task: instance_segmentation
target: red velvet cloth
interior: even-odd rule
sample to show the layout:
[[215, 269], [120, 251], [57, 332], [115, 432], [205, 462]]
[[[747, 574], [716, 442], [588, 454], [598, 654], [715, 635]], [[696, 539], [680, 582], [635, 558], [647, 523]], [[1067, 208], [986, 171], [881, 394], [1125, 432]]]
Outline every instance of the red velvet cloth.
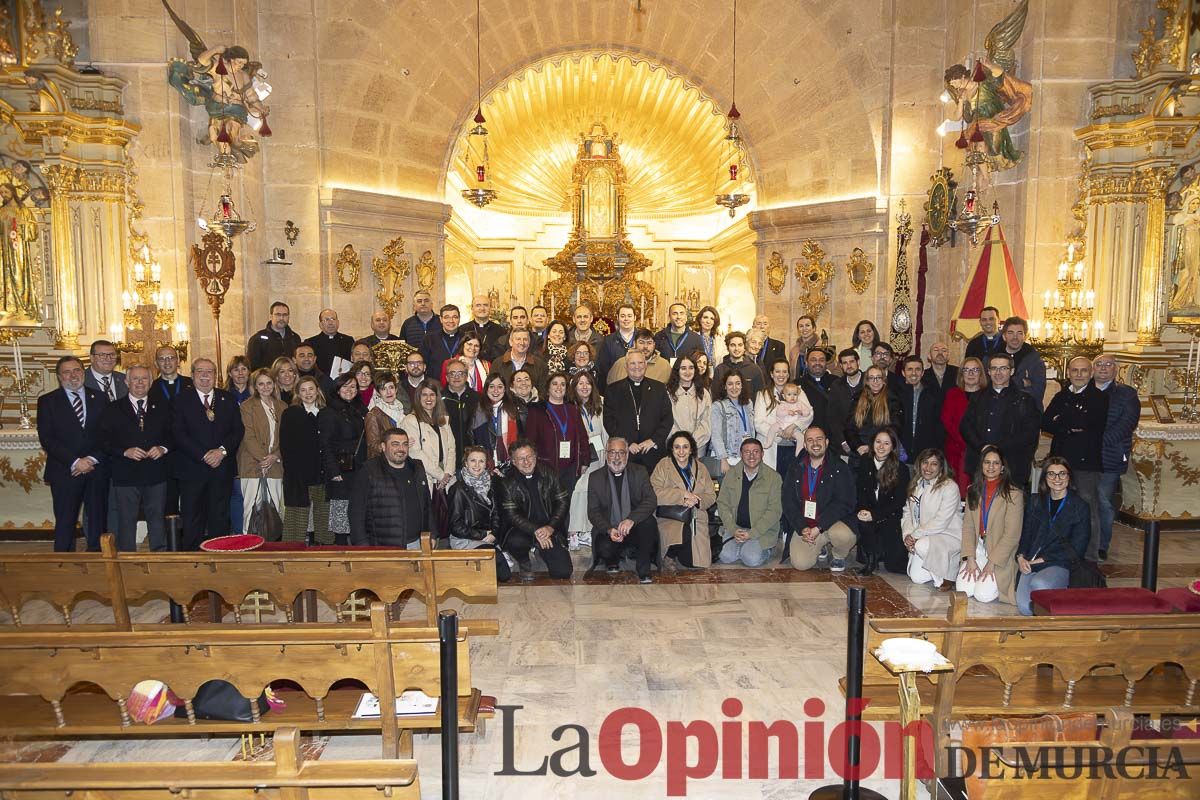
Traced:
[[1177, 611], [1189, 613], [1200, 613], [1200, 596], [1185, 588], [1159, 589], [1158, 596], [1167, 602]]
[[370, 550], [404, 550], [401, 548], [378, 546], [332, 545], [320, 545], [309, 547], [303, 543], [295, 542], [268, 542], [259, 547], [257, 552], [280, 552], [303, 551], [347, 551]]
[[1175, 610], [1171, 604], [1147, 589], [1139, 588], [1105, 588], [1101, 589], [1055, 589], [1034, 591], [1030, 597], [1036, 614], [1043, 615], [1107, 615], [1169, 613]]

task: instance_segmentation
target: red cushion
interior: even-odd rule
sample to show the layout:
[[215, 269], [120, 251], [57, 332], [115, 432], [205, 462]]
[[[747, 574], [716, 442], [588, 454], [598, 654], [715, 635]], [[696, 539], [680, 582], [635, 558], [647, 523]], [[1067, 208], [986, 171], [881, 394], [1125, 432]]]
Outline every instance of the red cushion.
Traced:
[[206, 540], [200, 544], [201, 550], [208, 552], [245, 552], [255, 550], [262, 547], [265, 540], [260, 536], [252, 534], [235, 534]]
[[1030, 596], [1036, 612], [1043, 615], [1106, 615], [1168, 613], [1174, 610], [1170, 603], [1145, 588], [1083, 588], [1079, 589], [1055, 589], [1034, 591]]
[[347, 551], [370, 550], [404, 550], [399, 548], [380, 546], [329, 545], [318, 545], [310, 547], [300, 542], [274, 542], [264, 544], [260, 549], [261, 551], [272, 552], [297, 551]]
[[1171, 588], [1158, 591], [1158, 596], [1167, 602], [1175, 609], [1181, 612], [1196, 613], [1200, 612], [1200, 595], [1194, 594], [1187, 588]]

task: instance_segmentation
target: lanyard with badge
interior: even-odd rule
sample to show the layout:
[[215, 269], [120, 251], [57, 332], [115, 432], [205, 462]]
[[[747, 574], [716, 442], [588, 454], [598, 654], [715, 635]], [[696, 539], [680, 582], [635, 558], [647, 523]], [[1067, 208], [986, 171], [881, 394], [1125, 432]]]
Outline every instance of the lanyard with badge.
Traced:
[[744, 440], [750, 438], [751, 434], [748, 428], [748, 422], [746, 408], [745, 406], [739, 403], [733, 403], [735, 409], [738, 413], [741, 423], [741, 439]]
[[999, 493], [999, 488], [989, 496], [985, 485], [984, 495], [981, 504], [981, 514], [979, 536], [980, 540], [986, 540], [987, 529], [990, 510], [996, 497]]
[[803, 513], [804, 519], [817, 520], [817, 505], [815, 499], [815, 491], [820, 481], [821, 472], [823, 465], [815, 469], [808, 465], [806, 467], [806, 486], [807, 490]]
[[555, 410], [555, 404], [547, 402], [546, 407], [548, 415], [552, 417], [555, 425], [559, 433], [559, 448], [558, 457], [561, 459], [567, 459], [571, 458], [571, 442], [567, 437], [567, 433], [569, 418], [564, 410], [561, 418], [559, 412]]

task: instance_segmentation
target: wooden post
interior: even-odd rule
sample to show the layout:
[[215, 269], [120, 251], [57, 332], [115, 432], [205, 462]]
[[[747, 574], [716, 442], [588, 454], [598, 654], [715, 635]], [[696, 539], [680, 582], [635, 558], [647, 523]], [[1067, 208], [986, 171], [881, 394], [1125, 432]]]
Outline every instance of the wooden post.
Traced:
[[125, 587], [114, 536], [110, 532], [101, 536], [101, 554], [110, 588], [110, 594], [116, 626], [122, 631], [132, 631], [131, 619], [128, 607]]
[[376, 671], [377, 694], [381, 711], [382, 757], [388, 759], [399, 759], [399, 728], [395, 713], [396, 691], [391, 646], [387, 640], [389, 633], [384, 604], [378, 602], [371, 605], [370, 615]]

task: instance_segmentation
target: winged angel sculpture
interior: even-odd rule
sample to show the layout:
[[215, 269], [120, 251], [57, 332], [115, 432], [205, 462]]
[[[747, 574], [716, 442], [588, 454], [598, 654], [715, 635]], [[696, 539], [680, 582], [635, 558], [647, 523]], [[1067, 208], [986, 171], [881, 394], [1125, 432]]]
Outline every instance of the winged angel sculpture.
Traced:
[[952, 65], [943, 73], [947, 92], [959, 106], [964, 127], [956, 146], [984, 156], [991, 171], [1001, 171], [1016, 166], [1023, 154], [1014, 145], [1008, 129], [1022, 119], [1032, 107], [1033, 86], [1013, 75], [1016, 65], [1015, 46], [1023, 31], [1028, 11], [1029, 0], [1021, 0], [1020, 4], [1006, 17], [992, 28], [985, 39], [986, 58], [977, 61], [973, 70], [961, 64]]
[[189, 43], [190, 60], [172, 59], [169, 63], [168, 81], [190, 105], [204, 106], [209, 118], [207, 134], [198, 138], [197, 143], [215, 145], [219, 154], [218, 160], [243, 163], [257, 153], [259, 145], [256, 135], [271, 136], [271, 131], [266, 119], [270, 109], [263, 103], [272, 91], [260, 62], [252, 61], [245, 47], [234, 45], [209, 48], [196, 32], [176, 14], [166, 0], [161, 0], [168, 14]]

